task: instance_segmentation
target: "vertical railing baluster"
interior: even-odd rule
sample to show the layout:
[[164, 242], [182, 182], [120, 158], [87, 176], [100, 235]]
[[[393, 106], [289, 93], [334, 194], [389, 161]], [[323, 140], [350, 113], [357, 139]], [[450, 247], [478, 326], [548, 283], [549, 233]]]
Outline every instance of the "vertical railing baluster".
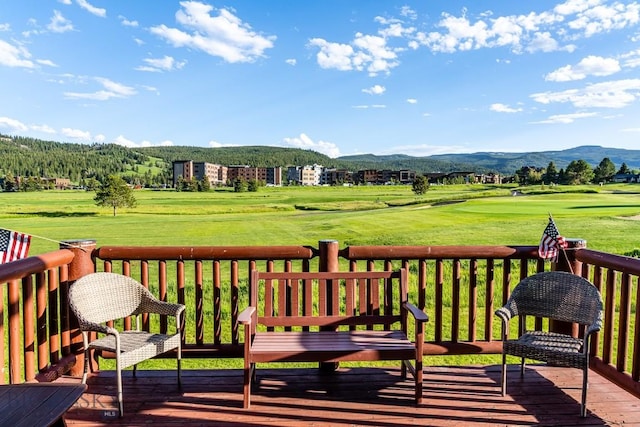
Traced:
[[477, 338], [477, 327], [478, 293], [478, 260], [474, 258], [470, 260], [469, 285], [468, 332], [468, 341], [475, 342]]
[[459, 341], [460, 317], [460, 302], [461, 280], [461, 266], [460, 259], [455, 258], [452, 262], [452, 302], [451, 337], [451, 341], [455, 343]]
[[617, 356], [616, 365], [618, 372], [625, 372], [626, 370], [628, 354], [628, 340], [630, 328], [631, 308], [631, 278], [629, 274], [623, 273], [621, 278], [620, 291], [619, 314], [618, 323]]
[[39, 272], [35, 274], [36, 280], [36, 329], [38, 368], [38, 372], [41, 372], [46, 369], [49, 364], [49, 359], [47, 325], [47, 293], [48, 289], [47, 282], [47, 274], [44, 272]]
[[23, 349], [24, 377], [26, 381], [32, 381], [35, 377], [35, 343], [34, 330], [35, 332], [34, 318], [35, 314], [34, 309], [35, 304], [34, 299], [33, 275], [30, 275], [22, 279], [22, 300], [23, 326], [22, 330], [23, 340]]
[[196, 337], [196, 344], [200, 346], [204, 344], [204, 319], [203, 294], [204, 296], [203, 287], [203, 264], [202, 260], [195, 260], [195, 290], [194, 295], [195, 301], [195, 325], [196, 329], [195, 333]]
[[603, 352], [602, 359], [605, 364], [609, 364], [612, 360], [613, 346], [614, 326], [613, 321], [615, 313], [616, 303], [616, 274], [614, 270], [608, 269], [606, 276], [606, 287], [604, 307], [605, 307], [604, 314]]
[[222, 342], [222, 329], [221, 316], [222, 312], [221, 299], [221, 266], [219, 260], [213, 260], [213, 269], [212, 273], [213, 279], [213, 324], [214, 344], [219, 346]]
[[[487, 342], [491, 342], [493, 339], [494, 308], [495, 278], [495, 263], [494, 259], [487, 259], [486, 264], [486, 279], [485, 302], [485, 318], [484, 322], [485, 326], [484, 338]], [[506, 259], [504, 263], [508, 262]]]

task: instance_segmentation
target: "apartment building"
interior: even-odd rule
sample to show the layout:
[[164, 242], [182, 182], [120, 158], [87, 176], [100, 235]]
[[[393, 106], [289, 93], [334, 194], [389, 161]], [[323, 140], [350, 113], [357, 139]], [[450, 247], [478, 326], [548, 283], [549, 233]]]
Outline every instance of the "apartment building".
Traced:
[[185, 180], [195, 179], [201, 181], [206, 177], [212, 186], [221, 185], [226, 184], [228, 177], [228, 168], [225, 166], [204, 162], [196, 162], [184, 160], [179, 161], [175, 161], [172, 163], [173, 173], [173, 186], [175, 187], [180, 176]]

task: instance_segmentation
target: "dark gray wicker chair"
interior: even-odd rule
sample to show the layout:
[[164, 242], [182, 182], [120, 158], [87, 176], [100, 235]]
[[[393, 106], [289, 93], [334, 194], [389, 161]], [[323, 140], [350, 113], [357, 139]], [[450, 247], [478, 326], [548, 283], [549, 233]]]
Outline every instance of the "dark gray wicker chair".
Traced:
[[[495, 313], [502, 321], [503, 346], [501, 387], [503, 396], [506, 394], [506, 363], [507, 355], [521, 357], [521, 375], [524, 375], [525, 358], [546, 362], [555, 366], [571, 367], [583, 369], [582, 399], [580, 415], [585, 418], [589, 363], [589, 346], [591, 335], [600, 330], [602, 322], [602, 299], [599, 291], [591, 282], [579, 276], [564, 272], [542, 272], [523, 279], [514, 289], [506, 304]], [[526, 331], [526, 322], [522, 321], [518, 339], [508, 340], [509, 320], [517, 316], [528, 316], [526, 315], [585, 325], [584, 338], [576, 338], [559, 333], [539, 331]]]
[[[157, 299], [142, 285], [130, 277], [113, 273], [92, 273], [76, 281], [69, 290], [69, 298], [71, 310], [78, 319], [83, 338], [85, 357], [84, 371], [82, 382], [86, 383], [89, 361], [89, 349], [116, 353], [117, 395], [120, 417], [123, 417], [123, 400], [121, 370], [133, 365], [133, 372], [135, 377], [137, 363], [177, 348], [177, 368], [178, 384], [181, 385], [181, 315], [185, 308], [185, 305], [163, 302]], [[139, 318], [141, 313], [154, 313], [176, 317], [176, 333], [171, 335], [144, 332], [139, 330]], [[104, 324], [109, 321], [121, 319], [130, 316], [136, 316], [136, 331], [119, 331]], [[106, 335], [90, 342], [88, 332], [97, 332]]]

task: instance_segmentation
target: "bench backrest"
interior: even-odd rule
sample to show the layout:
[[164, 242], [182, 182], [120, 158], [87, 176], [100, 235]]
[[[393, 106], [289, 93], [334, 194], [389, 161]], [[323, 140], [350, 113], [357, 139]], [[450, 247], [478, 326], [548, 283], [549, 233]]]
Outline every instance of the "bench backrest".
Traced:
[[257, 308], [257, 322], [268, 330], [280, 330], [357, 329], [365, 328], [372, 329], [391, 329], [391, 325], [399, 321], [406, 330], [406, 314], [402, 304], [407, 301], [408, 286], [406, 268], [394, 271], [358, 272], [264, 272], [253, 270], [251, 274], [250, 287], [250, 305]]

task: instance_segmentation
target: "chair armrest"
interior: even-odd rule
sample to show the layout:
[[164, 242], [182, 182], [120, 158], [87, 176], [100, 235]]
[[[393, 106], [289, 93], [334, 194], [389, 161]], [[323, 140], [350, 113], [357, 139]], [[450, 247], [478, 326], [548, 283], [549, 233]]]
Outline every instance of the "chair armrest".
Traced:
[[403, 307], [414, 317], [416, 321], [420, 322], [424, 322], [428, 321], [428, 315], [414, 305], [408, 302], [404, 302], [406, 303], [403, 303]]
[[505, 306], [495, 311], [495, 315], [500, 318], [503, 322], [503, 324], [507, 324], [509, 320], [511, 320], [514, 316], [514, 315], [510, 309]]
[[238, 316], [238, 322], [241, 324], [250, 325], [255, 322], [253, 318], [256, 311], [256, 307], [254, 307], [250, 306], [243, 310]]
[[99, 324], [79, 319], [80, 327], [80, 331], [91, 332], [96, 332], [105, 334], [109, 335], [113, 335], [118, 336], [118, 331], [113, 328], [103, 324]]
[[177, 316], [185, 310], [185, 305], [181, 304], [164, 302], [154, 298], [144, 298], [137, 310], [133, 314], [150, 313], [164, 315]]

